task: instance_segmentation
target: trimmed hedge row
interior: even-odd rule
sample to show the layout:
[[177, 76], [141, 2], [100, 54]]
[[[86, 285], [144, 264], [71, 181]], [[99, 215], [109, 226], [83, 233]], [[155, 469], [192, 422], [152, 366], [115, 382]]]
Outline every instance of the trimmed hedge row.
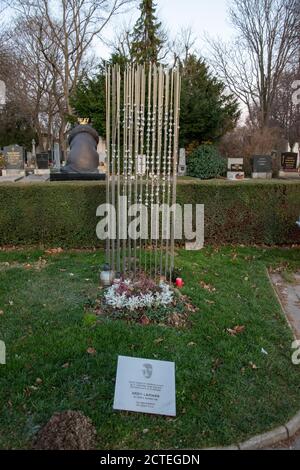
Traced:
[[[295, 223], [300, 213], [300, 183], [296, 181], [287, 181], [273, 180], [269, 182], [255, 181], [233, 183], [225, 181], [215, 181], [201, 182], [191, 179], [186, 179], [178, 183], [178, 203], [183, 204], [205, 204], [205, 234], [206, 244], [283, 244], [300, 243], [300, 232]], [[77, 183], [57, 183], [31, 184], [13, 183], [0, 185], [0, 245], [37, 245], [76, 248], [90, 248], [102, 244], [97, 239], [95, 229], [99, 220], [96, 216], [96, 208], [105, 201], [105, 183]]]

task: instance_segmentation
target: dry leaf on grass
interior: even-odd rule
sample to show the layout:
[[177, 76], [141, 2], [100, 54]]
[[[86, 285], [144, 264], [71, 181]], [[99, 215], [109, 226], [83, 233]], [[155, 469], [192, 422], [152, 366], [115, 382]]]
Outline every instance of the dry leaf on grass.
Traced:
[[200, 286], [204, 289], [212, 293], [212, 292], [216, 292], [216, 288], [212, 286], [211, 285], [204, 282], [205, 281], [200, 281]]
[[63, 252], [63, 249], [61, 248], [52, 248], [54, 249], [49, 249], [45, 251], [46, 254], [51, 255], [61, 253]]
[[149, 318], [145, 315], [143, 315], [140, 321], [141, 323], [141, 324], [145, 325], [149, 325], [150, 323], [150, 322]]
[[88, 348], [86, 352], [90, 355], [95, 355], [96, 353], [96, 349], [91, 347], [89, 348]]
[[245, 326], [242, 326], [238, 325], [236, 326], [232, 329], [228, 328], [226, 331], [232, 336], [235, 336], [243, 332], [244, 332], [245, 328]]
[[0, 316], [3, 315], [4, 315], [4, 311], [2, 310], [0, 310]]
[[62, 368], [66, 369], [69, 368], [69, 363], [66, 363], [62, 365]]
[[252, 362], [249, 362], [249, 367], [250, 365], [251, 369], [256, 370], [259, 368], [256, 366], [257, 365]]
[[165, 340], [163, 338], [159, 338], [155, 340], [154, 341], [155, 344], [159, 344], [163, 342]]

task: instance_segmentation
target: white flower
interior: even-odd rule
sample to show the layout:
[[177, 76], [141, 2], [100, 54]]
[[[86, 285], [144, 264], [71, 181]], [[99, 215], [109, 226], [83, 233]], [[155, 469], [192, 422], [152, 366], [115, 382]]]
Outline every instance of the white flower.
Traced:
[[[110, 306], [116, 309], [128, 309], [131, 311], [133, 311], [144, 308], [148, 308], [160, 306], [164, 306], [165, 307], [171, 304], [173, 300], [173, 293], [168, 284], [161, 282], [159, 288], [160, 286], [160, 292], [152, 293], [142, 293], [139, 295], [133, 295], [129, 298], [125, 293], [121, 294], [117, 292], [120, 285], [116, 284], [112, 285], [106, 292], [104, 296], [105, 302]], [[128, 280], [124, 282], [126, 286], [132, 285], [132, 281]]]

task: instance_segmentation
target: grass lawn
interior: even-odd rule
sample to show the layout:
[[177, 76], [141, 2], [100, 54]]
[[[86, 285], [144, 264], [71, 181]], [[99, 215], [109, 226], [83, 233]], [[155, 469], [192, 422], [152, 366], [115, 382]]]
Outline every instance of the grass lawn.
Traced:
[[[0, 449], [29, 448], [34, 434], [56, 411], [79, 410], [91, 418], [98, 431], [98, 447], [107, 449], [196, 448], [232, 444], [284, 423], [300, 409], [300, 367], [292, 365], [292, 336], [278, 305], [266, 274], [266, 266], [281, 266], [286, 270], [300, 268], [300, 249], [279, 249], [229, 248], [218, 249], [208, 248], [199, 253], [179, 251], [176, 257], [176, 265], [183, 268], [183, 275], [186, 285], [183, 291], [200, 310], [192, 315], [192, 326], [183, 330], [156, 325], [149, 326], [129, 325], [122, 321], [103, 320], [95, 325], [85, 321], [84, 306], [97, 295], [99, 266], [103, 260], [103, 254], [98, 252], [68, 252], [52, 255], [36, 250], [0, 251], [0, 340], [5, 340], [7, 351], [7, 366], [0, 365]], [[115, 412], [112, 408], [117, 360], [118, 355], [176, 361], [177, 419], [130, 413]], [[239, 325], [246, 329], [235, 337], [226, 331]], [[96, 354], [88, 354], [88, 348], [95, 348]], [[39, 261], [40, 256], [47, 262]]]

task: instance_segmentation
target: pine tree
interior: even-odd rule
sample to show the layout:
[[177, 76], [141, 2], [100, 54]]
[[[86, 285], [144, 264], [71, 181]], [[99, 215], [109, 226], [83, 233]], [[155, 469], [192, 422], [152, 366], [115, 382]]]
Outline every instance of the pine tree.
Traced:
[[146, 63], [148, 62], [157, 63], [159, 54], [164, 44], [164, 41], [161, 22], [159, 22], [155, 14], [156, 12], [156, 5], [153, 0], [143, 0], [140, 4], [140, 16], [135, 25], [132, 36], [131, 56], [134, 61], [138, 63]]

